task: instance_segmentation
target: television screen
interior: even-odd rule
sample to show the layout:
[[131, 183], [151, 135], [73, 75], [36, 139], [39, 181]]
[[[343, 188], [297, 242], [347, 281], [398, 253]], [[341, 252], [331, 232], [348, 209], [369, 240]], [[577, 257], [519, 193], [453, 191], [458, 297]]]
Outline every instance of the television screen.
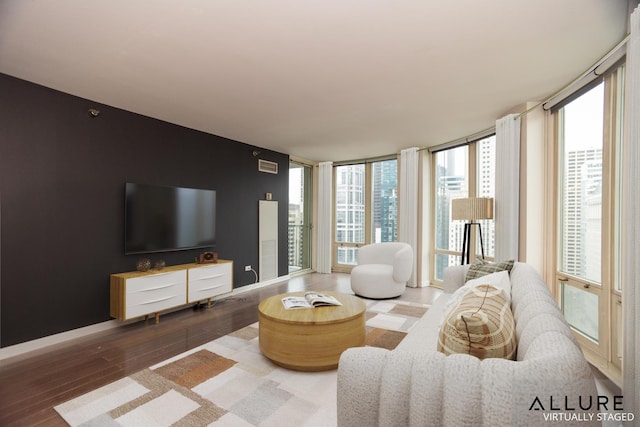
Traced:
[[125, 194], [125, 254], [133, 254], [172, 251], [200, 248], [207, 248], [215, 246], [216, 240], [216, 190], [160, 186], [131, 183], [126, 183]]

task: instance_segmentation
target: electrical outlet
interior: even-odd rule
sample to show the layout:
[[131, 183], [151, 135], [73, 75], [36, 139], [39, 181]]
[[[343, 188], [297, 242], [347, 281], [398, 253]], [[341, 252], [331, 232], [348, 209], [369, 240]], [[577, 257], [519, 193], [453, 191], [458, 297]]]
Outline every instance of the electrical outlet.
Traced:
[[245, 267], [245, 271], [251, 271], [252, 267], [251, 269], [251, 265], [246, 265]]

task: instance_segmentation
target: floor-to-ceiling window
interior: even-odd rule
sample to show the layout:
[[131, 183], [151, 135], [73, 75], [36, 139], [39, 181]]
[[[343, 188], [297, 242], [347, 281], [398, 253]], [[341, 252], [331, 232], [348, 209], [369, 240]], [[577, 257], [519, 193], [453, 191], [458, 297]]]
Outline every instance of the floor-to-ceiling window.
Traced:
[[621, 364], [620, 336], [622, 291], [619, 278], [619, 193], [619, 159], [622, 134], [624, 67], [619, 67], [554, 109], [558, 143], [557, 180], [558, 202], [556, 275], [558, 296], [565, 317], [576, 333], [585, 353], [595, 363], [614, 377], [618, 377]]
[[357, 264], [357, 251], [360, 246], [367, 243], [397, 241], [397, 158], [392, 158], [353, 164], [338, 165], [334, 167], [334, 245], [333, 268], [337, 271], [348, 271]]
[[289, 167], [289, 209], [288, 232], [288, 257], [289, 273], [310, 269], [311, 267], [311, 235], [312, 225], [311, 220], [312, 216], [311, 203], [311, 187], [312, 166], [292, 161]]
[[[465, 221], [451, 220], [451, 201], [458, 198], [477, 197], [494, 197], [495, 187], [495, 134], [485, 138], [455, 147], [436, 151], [432, 155], [433, 162], [432, 166], [434, 187], [432, 204], [433, 208], [432, 259], [431, 282], [435, 284], [441, 283], [446, 266], [460, 264]], [[482, 242], [486, 259], [492, 259], [494, 252], [494, 220], [481, 220]], [[480, 236], [474, 233], [471, 239], [477, 255], [481, 253]]]

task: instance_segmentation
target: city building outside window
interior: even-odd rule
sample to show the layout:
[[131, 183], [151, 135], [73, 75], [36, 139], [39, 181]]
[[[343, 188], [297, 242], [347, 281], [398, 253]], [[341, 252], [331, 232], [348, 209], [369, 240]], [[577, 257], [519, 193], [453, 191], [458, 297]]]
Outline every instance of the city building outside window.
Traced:
[[392, 158], [345, 165], [337, 165], [334, 169], [334, 254], [333, 270], [338, 271], [348, 271], [357, 264], [357, 253], [360, 246], [371, 243], [397, 241], [397, 205], [398, 201], [397, 186], [398, 181], [397, 158]]
[[311, 203], [311, 190], [312, 166], [292, 161], [289, 167], [289, 204], [288, 227], [288, 259], [289, 273], [295, 273], [300, 271], [309, 270], [311, 267], [311, 233], [312, 227], [311, 220], [312, 216]]

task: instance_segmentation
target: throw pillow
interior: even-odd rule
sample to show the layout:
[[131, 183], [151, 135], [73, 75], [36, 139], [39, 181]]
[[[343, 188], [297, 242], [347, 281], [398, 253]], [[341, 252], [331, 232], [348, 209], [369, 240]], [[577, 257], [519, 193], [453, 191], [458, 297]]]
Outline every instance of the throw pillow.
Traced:
[[515, 359], [516, 353], [515, 322], [508, 302], [502, 291], [493, 285], [478, 285], [464, 295], [461, 301], [445, 319], [441, 328], [438, 341], [438, 350], [446, 355], [460, 353], [472, 355], [480, 359], [495, 358]]
[[509, 277], [509, 273], [504, 270], [496, 273], [492, 273], [482, 277], [468, 281], [454, 292], [444, 306], [445, 318], [450, 311], [462, 300], [463, 296], [473, 288], [479, 285], [486, 284], [492, 285], [503, 291], [508, 302], [511, 303], [511, 283]]
[[512, 269], [514, 264], [514, 260], [505, 261], [496, 263], [491, 263], [487, 261], [480, 259], [476, 259], [470, 266], [468, 271], [465, 277], [465, 282], [474, 279], [493, 273], [501, 271], [506, 271], [510, 273]]

